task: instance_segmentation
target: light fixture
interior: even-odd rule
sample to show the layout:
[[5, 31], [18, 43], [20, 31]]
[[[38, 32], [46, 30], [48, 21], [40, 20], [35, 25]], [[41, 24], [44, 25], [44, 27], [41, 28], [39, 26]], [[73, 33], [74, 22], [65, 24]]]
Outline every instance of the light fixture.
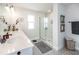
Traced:
[[[2, 17], [0, 17], [1, 18], [1, 21], [4, 21], [5, 24], [7, 24], [7, 25], [12, 25], [13, 26], [13, 25], [16, 25], [22, 22], [24, 19], [22, 17], [18, 17], [17, 13], [15, 12], [14, 7], [12, 4], [5, 4], [4, 8], [5, 7], [6, 10], [7, 11], [7, 17], [4, 17], [4, 20], [3, 19]], [[5, 18], [7, 19], [6, 21]], [[11, 20], [9, 21], [9, 20]], [[7, 20], [8, 20], [8, 21]]]
[[5, 7], [13, 8], [14, 6], [10, 4], [5, 4]]
[[50, 13], [54, 10], [51, 8], [53, 8], [52, 4], [51, 3], [49, 10], [48, 8], [48, 13]]
[[6, 4], [5, 7], [9, 12], [10, 10], [11, 9], [15, 6], [8, 4]]
[[15, 6], [11, 5], [10, 4], [10, 8], [13, 8]]

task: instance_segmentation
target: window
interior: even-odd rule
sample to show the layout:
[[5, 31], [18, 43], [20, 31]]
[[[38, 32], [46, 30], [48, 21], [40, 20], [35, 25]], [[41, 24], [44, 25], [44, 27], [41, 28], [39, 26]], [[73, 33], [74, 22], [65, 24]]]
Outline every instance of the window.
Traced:
[[35, 20], [35, 16], [31, 15], [28, 15], [28, 29], [34, 29]]
[[48, 28], [48, 17], [44, 17], [44, 28]]

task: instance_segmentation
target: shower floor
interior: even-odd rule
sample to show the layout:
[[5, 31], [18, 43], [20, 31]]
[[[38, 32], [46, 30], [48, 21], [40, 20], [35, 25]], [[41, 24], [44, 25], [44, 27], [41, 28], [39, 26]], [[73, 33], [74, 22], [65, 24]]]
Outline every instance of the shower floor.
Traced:
[[52, 48], [48, 45], [42, 41], [41, 41], [37, 43], [35, 43], [35, 45], [41, 52], [42, 53], [46, 53], [52, 50]]

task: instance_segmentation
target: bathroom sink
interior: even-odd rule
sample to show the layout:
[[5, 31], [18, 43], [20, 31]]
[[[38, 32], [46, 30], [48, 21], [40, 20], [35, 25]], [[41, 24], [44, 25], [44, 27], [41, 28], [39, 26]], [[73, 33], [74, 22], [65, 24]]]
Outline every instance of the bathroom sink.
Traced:
[[17, 32], [16, 32], [12, 34], [12, 36], [8, 39], [7, 40], [4, 44], [0, 44], [0, 54], [2, 55], [3, 54], [7, 54], [12, 53], [16, 51], [20, 51], [19, 50], [31, 47], [33, 47], [33, 45], [29, 38], [21, 31]]

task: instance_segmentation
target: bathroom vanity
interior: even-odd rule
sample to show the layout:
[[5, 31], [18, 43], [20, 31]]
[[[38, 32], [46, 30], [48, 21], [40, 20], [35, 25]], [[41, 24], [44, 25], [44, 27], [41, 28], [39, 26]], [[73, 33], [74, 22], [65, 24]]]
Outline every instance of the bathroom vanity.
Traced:
[[11, 38], [7, 39], [7, 41], [5, 43], [1, 44], [0, 45], [0, 55], [17, 55], [18, 51], [19, 51], [22, 56], [23, 54], [26, 55], [32, 55], [32, 51], [33, 45], [30, 40], [25, 34], [23, 31], [19, 30], [20, 31], [9, 32], [13, 35], [9, 37]]

